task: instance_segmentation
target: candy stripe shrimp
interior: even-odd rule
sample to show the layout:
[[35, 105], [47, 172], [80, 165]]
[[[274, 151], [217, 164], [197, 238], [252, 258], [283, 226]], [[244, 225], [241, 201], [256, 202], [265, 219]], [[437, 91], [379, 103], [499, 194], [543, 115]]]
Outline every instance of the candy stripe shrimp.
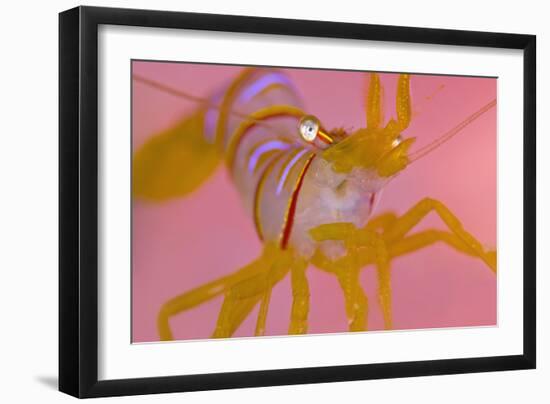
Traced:
[[[461, 225], [460, 220], [440, 201], [427, 197], [400, 216], [390, 212], [374, 215], [375, 207], [385, 186], [406, 168], [450, 140], [474, 121], [497, 105], [493, 99], [432, 142], [411, 152], [415, 138], [406, 136], [411, 119], [410, 74], [400, 74], [397, 80], [395, 100], [396, 117], [386, 119], [382, 106], [382, 85], [378, 74], [370, 72], [365, 107], [366, 127], [352, 131], [325, 128], [321, 121], [307, 110], [291, 80], [280, 69], [246, 68], [230, 83], [209, 97], [202, 98], [138, 75], [133, 76], [134, 81], [197, 104], [196, 111], [173, 127], [152, 137], [133, 155], [133, 197], [153, 202], [186, 196], [206, 181], [223, 161], [263, 245], [260, 256], [244, 268], [175, 297], [163, 304], [156, 320], [161, 341], [174, 339], [169, 321], [172, 316], [197, 306], [220, 295], [224, 297], [212, 336], [216, 338], [230, 337], [255, 307], [260, 305], [254, 335], [263, 336], [273, 287], [285, 277], [290, 276], [293, 299], [288, 334], [307, 334], [310, 295], [307, 274], [308, 268], [316, 268], [335, 276], [344, 296], [346, 314], [350, 331], [368, 330], [368, 298], [359, 281], [360, 271], [371, 265], [375, 267], [378, 280], [378, 296], [386, 329], [392, 329], [391, 260], [440, 242], [483, 263], [496, 274], [496, 251], [487, 249]], [[410, 234], [429, 212], [437, 213], [448, 230], [429, 229]]]

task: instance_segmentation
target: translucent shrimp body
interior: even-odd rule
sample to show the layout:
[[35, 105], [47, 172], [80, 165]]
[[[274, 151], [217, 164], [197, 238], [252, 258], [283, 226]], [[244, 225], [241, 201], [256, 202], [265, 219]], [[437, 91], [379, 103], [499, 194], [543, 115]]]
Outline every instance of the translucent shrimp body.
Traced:
[[[341, 131], [337, 133], [327, 133], [315, 117], [306, 114], [298, 95], [288, 78], [279, 71], [268, 69], [258, 70], [248, 69], [228, 87], [213, 97], [212, 104], [221, 99], [221, 108], [212, 107], [206, 112], [205, 137], [219, 147], [246, 208], [253, 219], [259, 237], [263, 242], [275, 242], [283, 249], [291, 247], [304, 257], [309, 258], [319, 246], [330, 256], [335, 256], [340, 248], [339, 243], [326, 242], [321, 245], [310, 237], [309, 230], [323, 224], [343, 222], [349, 222], [361, 227], [368, 223], [386, 179], [379, 174], [375, 165], [371, 167], [357, 164], [347, 170], [342, 168], [342, 161], [351, 159], [354, 155], [346, 151], [351, 145], [356, 151], [375, 145], [382, 150], [388, 146], [393, 147], [398, 134], [392, 129], [389, 135], [383, 134], [384, 142], [380, 142], [380, 131], [367, 130], [349, 135]], [[346, 139], [350, 137], [357, 138], [364, 144], [359, 147]], [[339, 146], [345, 154], [338, 154]], [[229, 112], [238, 110], [238, 115]], [[359, 160], [364, 156], [356, 155]], [[243, 114], [249, 118], [242, 119]]]
[[[259, 303], [255, 335], [264, 335], [272, 288], [290, 273], [293, 303], [290, 315], [289, 334], [302, 334], [308, 331], [309, 289], [306, 271], [310, 264], [335, 276], [343, 292], [349, 331], [368, 330], [368, 300], [358, 277], [363, 267], [375, 265], [378, 281], [378, 297], [386, 329], [392, 329], [391, 259], [440, 242], [444, 243], [459, 252], [483, 261], [492, 271], [496, 273], [496, 251], [485, 249], [477, 239], [465, 230], [457, 217], [440, 201], [425, 197], [401, 216], [388, 212], [373, 216], [376, 205], [387, 182], [410, 164], [450, 139], [497, 104], [492, 101], [435, 141], [413, 154], [408, 153], [415, 138], [402, 138], [401, 134], [408, 128], [411, 116], [409, 76], [401, 73], [397, 83], [395, 117], [386, 122], [382, 110], [382, 88], [377, 74], [371, 72], [366, 105], [366, 127], [349, 134], [341, 130], [327, 131], [319, 120], [304, 110], [300, 97], [288, 77], [278, 70], [249, 68], [245, 70], [227, 86], [208, 98], [194, 97], [146, 79], [139, 79], [167, 93], [199, 102], [197, 110], [173, 127], [155, 136], [133, 156], [133, 191], [135, 196], [154, 202], [186, 195], [199, 187], [223, 161], [263, 244], [262, 252], [257, 259], [241, 269], [168, 300], [159, 311], [157, 324], [161, 340], [173, 340], [169, 319], [173, 316], [223, 294], [224, 298], [212, 337], [230, 337]], [[411, 231], [429, 212], [435, 212], [447, 226], [447, 231], [429, 229], [410, 235]]]
[[[303, 258], [309, 258], [318, 247], [333, 257], [339, 243], [318, 243], [309, 235], [309, 230], [323, 224], [347, 222], [362, 227], [367, 223], [379, 198], [380, 192], [388, 177], [405, 166], [407, 161], [398, 162], [402, 154], [390, 152], [407, 150], [400, 146], [399, 130], [405, 126], [391, 122], [383, 129], [377, 103], [368, 108], [368, 126], [351, 134], [338, 130], [327, 132], [317, 118], [306, 113], [299, 95], [289, 79], [281, 70], [249, 68], [244, 70], [236, 79], [202, 102], [196, 113], [172, 130], [155, 139], [136, 155], [134, 167], [137, 174], [134, 189], [141, 196], [157, 200], [173, 196], [175, 190], [183, 194], [191, 191], [201, 184], [213, 171], [218, 160], [223, 159], [261, 241], [278, 245], [283, 250], [291, 246]], [[170, 149], [175, 147], [196, 151], [169, 157]], [[165, 149], [163, 159], [157, 159], [160, 145]], [[374, 91], [379, 84], [377, 76], [373, 74]], [[164, 91], [177, 95], [182, 94], [163, 87]], [[175, 163], [165, 170], [167, 160]], [[164, 167], [163, 175], [153, 175]], [[400, 80], [408, 86], [407, 78]]]
[[325, 224], [334, 223], [351, 223], [360, 228], [364, 227], [371, 217], [381, 194], [382, 189], [387, 180], [379, 176], [374, 170], [362, 168], [355, 168], [349, 173], [339, 173], [333, 170], [331, 163], [319, 156], [313, 162], [304, 180], [297, 206], [295, 225], [290, 242], [303, 256], [310, 257], [318, 247], [329, 257], [334, 259], [342, 255], [345, 249], [341, 241], [326, 241], [320, 244], [312, 239], [309, 230]]

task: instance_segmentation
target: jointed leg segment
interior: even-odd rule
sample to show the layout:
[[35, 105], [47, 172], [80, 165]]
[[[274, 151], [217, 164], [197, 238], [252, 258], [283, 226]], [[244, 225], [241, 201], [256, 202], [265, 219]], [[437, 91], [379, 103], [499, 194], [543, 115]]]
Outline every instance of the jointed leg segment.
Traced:
[[[391, 259], [420, 249], [437, 242], [443, 242], [458, 251], [483, 260], [493, 272], [496, 272], [496, 251], [486, 251], [479, 242], [471, 234], [464, 230], [460, 222], [443, 203], [433, 199], [427, 198], [418, 203], [401, 217], [397, 217], [392, 214], [385, 214], [372, 219], [364, 229], [358, 229], [350, 223], [338, 223], [321, 225], [309, 232], [316, 241], [335, 240], [344, 242], [347, 248], [347, 255], [336, 261], [330, 261], [318, 250], [312, 260], [317, 267], [336, 275], [342, 287], [346, 301], [350, 300], [349, 283], [344, 282], [343, 271], [347, 271], [348, 278], [357, 278], [355, 274], [361, 268], [373, 263], [377, 269], [379, 289], [379, 296], [384, 318], [385, 328], [392, 328], [391, 305], [391, 272], [390, 263]], [[406, 235], [431, 211], [436, 212], [447, 226], [451, 232], [431, 229], [410, 235]], [[347, 303], [346, 308], [349, 317], [349, 308]]]
[[171, 299], [161, 307], [157, 320], [157, 324], [161, 340], [172, 340], [173, 336], [169, 324], [170, 317], [184, 311], [188, 310], [205, 302], [223, 293], [234, 285], [248, 278], [261, 270], [258, 260], [231, 275], [223, 277], [217, 280], [210, 282], [203, 286], [197, 288]]
[[[350, 331], [367, 330], [368, 301], [359, 281], [360, 269], [372, 263], [377, 268], [379, 297], [383, 313], [385, 328], [392, 328], [391, 305], [391, 259], [420, 249], [438, 242], [443, 242], [458, 251], [483, 260], [496, 273], [496, 251], [486, 251], [472, 235], [464, 230], [460, 222], [442, 202], [428, 198], [421, 201], [399, 218], [390, 212], [373, 218], [364, 229], [358, 229], [350, 223], [340, 223], [326, 224], [311, 230], [312, 237], [317, 241], [332, 240], [342, 241], [347, 249], [346, 255], [338, 260], [330, 261], [318, 250], [311, 260], [317, 267], [336, 275], [344, 294]], [[213, 337], [228, 337], [232, 335], [257, 304], [261, 301], [256, 328], [256, 335], [263, 335], [272, 288], [291, 270], [293, 302], [289, 330], [290, 334], [307, 333], [307, 318], [309, 310], [309, 288], [306, 275], [307, 261], [301, 259], [288, 250], [282, 251], [276, 246], [268, 245], [259, 259], [231, 275], [226, 276], [174, 298], [163, 305], [158, 315], [158, 328], [161, 340], [173, 340], [169, 322], [170, 317], [201, 304], [221, 294], [225, 294]], [[407, 235], [422, 219], [432, 211], [438, 214], [450, 231], [430, 229]]]
[[297, 260], [291, 268], [291, 281], [293, 301], [292, 305], [289, 329], [289, 334], [306, 334], [308, 325], [307, 321], [309, 310], [309, 301], [310, 295], [308, 281], [306, 276], [307, 262], [303, 260]]
[[430, 198], [426, 198], [418, 203], [402, 216], [396, 220], [392, 227], [383, 233], [383, 238], [389, 246], [400, 240], [429, 213], [433, 211], [439, 215], [439, 216], [449, 229], [456, 237], [455, 241], [461, 240], [463, 249], [469, 250], [471, 254], [480, 258], [490, 267], [493, 272], [496, 272], [496, 251], [485, 251], [480, 242], [469, 233], [463, 229], [462, 225], [456, 217], [442, 202]]
[[267, 312], [272, 287], [284, 277], [288, 273], [292, 259], [292, 253], [289, 251], [283, 251], [272, 245], [268, 245], [259, 261], [263, 267], [263, 271], [235, 285], [227, 291], [222, 307], [219, 314], [213, 338], [230, 337], [237, 327], [232, 321], [235, 316], [235, 311], [242, 305], [244, 300], [250, 300], [256, 298], [262, 301], [258, 317], [256, 328], [256, 335], [262, 335], [264, 331]]
[[161, 340], [172, 340], [173, 336], [169, 324], [170, 317], [199, 305], [215, 297], [225, 293], [225, 298], [221, 309], [213, 336], [218, 337], [231, 336], [252, 310], [259, 301], [263, 299], [266, 303], [264, 309], [260, 311], [257, 330], [263, 328], [271, 288], [287, 274], [293, 254], [289, 251], [283, 251], [272, 245], [266, 245], [261, 257], [247, 266], [231, 275], [226, 276], [178, 296], [168, 301], [161, 308], [157, 320], [158, 329]]
[[391, 293], [391, 274], [390, 259], [385, 242], [378, 237], [375, 242], [375, 249], [378, 284], [378, 292], [379, 300], [382, 310], [385, 328], [390, 329], [392, 328]]
[[367, 329], [368, 300], [360, 284], [359, 279], [360, 269], [357, 267], [351, 267], [346, 269], [338, 271], [337, 276], [340, 285], [344, 294], [345, 301], [346, 313], [348, 320], [348, 326], [350, 331], [363, 331]]

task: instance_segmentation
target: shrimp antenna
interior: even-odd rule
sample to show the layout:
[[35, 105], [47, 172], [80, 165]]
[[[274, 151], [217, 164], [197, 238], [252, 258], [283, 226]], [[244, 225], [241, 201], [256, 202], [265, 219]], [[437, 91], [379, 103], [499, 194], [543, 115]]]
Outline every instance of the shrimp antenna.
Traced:
[[493, 100], [487, 104], [450, 130], [438, 138], [426, 145], [421, 148], [410, 155], [410, 160], [409, 164], [423, 157], [451, 139], [458, 133], [463, 129], [487, 112], [491, 109], [496, 106], [496, 100]]
[[[222, 106], [211, 101], [207, 98], [199, 97], [171, 87], [157, 81], [135, 74], [133, 74], [131, 79], [171, 95], [191, 101], [204, 104], [209, 107], [220, 110]], [[274, 130], [278, 129], [261, 120], [253, 119], [250, 115], [233, 110], [229, 111], [230, 114], [243, 119], [246, 119], [253, 122], [257, 125], [265, 127]]]

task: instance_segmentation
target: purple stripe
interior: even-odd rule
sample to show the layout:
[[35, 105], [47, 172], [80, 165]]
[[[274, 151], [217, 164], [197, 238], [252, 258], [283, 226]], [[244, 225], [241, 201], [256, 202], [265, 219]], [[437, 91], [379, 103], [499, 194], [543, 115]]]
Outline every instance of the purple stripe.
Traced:
[[219, 113], [219, 103], [222, 97], [222, 93], [218, 93], [213, 97], [211, 101], [214, 106], [209, 107], [205, 114], [205, 121], [204, 125], [205, 131], [205, 137], [208, 142], [213, 143], [215, 139], [215, 134], [216, 124], [218, 119]]
[[251, 174], [256, 167], [259, 158], [266, 152], [274, 150], [284, 150], [289, 148], [290, 146], [288, 143], [276, 140], [272, 140], [263, 144], [256, 148], [250, 158], [248, 165], [248, 170]]
[[302, 156], [309, 150], [305, 149], [304, 149], [295, 155], [293, 159], [289, 162], [285, 168], [277, 187], [276, 192], [278, 196], [281, 192], [287, 177], [291, 169]]
[[245, 103], [249, 101], [266, 88], [270, 85], [277, 83], [286, 85], [291, 86], [289, 79], [284, 75], [280, 73], [271, 73], [261, 77], [257, 80], [248, 86], [241, 94], [238, 98], [239, 102]]

